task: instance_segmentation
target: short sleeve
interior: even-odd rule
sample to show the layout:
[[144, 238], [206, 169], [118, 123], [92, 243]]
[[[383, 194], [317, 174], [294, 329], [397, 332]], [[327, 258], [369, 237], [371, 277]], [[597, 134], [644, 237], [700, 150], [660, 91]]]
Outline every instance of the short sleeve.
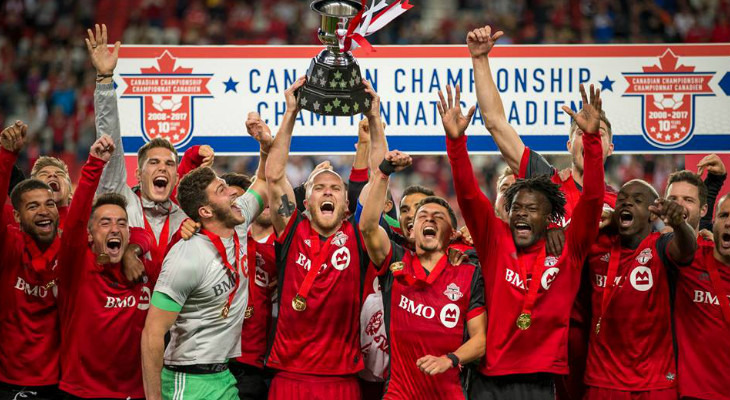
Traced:
[[546, 175], [551, 176], [555, 174], [555, 170], [551, 164], [542, 156], [537, 152], [527, 147], [526, 146], [520, 163], [518, 178], [530, 178], [541, 175]]
[[467, 321], [482, 314], [485, 310], [485, 293], [484, 280], [480, 268], [476, 267], [475, 266], [471, 284], [469, 304], [467, 312]]
[[250, 189], [248, 191], [236, 199], [235, 203], [240, 209], [242, 214], [245, 219], [245, 226], [248, 227], [264, 208], [262, 197], [255, 191]]
[[199, 240], [194, 237], [187, 241], [181, 241], [171, 248], [164, 260], [160, 274], [155, 287], [155, 292], [159, 292], [169, 296], [172, 300], [178, 304], [183, 305], [194, 289], [200, 285], [207, 262], [201, 258], [200, 249], [194, 244]]

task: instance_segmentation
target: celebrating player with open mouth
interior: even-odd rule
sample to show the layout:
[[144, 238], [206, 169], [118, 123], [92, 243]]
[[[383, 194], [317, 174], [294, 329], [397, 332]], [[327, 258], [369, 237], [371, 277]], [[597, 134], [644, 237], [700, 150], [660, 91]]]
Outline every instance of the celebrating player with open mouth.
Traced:
[[459, 86], [454, 99], [448, 86], [448, 102], [440, 95], [439, 109], [447, 135], [447, 148], [459, 204], [475, 244], [485, 279], [488, 311], [486, 363], [482, 365], [470, 393], [473, 398], [554, 399], [553, 374], [567, 374], [567, 339], [570, 310], [576, 295], [583, 262], [597, 234], [604, 193], [603, 173], [599, 127], [601, 104], [599, 92], [591, 87], [589, 99], [581, 85], [584, 108], [578, 115], [566, 107], [564, 111], [570, 114], [584, 132], [586, 173], [584, 191], [574, 211], [573, 221], [566, 231], [566, 243], [559, 257], [546, 255], [545, 239], [548, 223], [561, 220], [564, 212], [565, 199], [558, 187], [545, 176], [517, 181], [505, 193], [509, 222], [505, 224], [497, 217], [491, 204], [478, 186], [467, 151], [465, 131], [475, 110], [471, 109], [466, 117], [461, 114]]

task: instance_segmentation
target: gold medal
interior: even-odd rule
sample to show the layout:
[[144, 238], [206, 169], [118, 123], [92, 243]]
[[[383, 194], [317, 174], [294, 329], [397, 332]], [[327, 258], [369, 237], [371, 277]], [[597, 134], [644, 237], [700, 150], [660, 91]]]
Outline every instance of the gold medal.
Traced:
[[252, 317], [253, 315], [254, 310], [253, 306], [248, 306], [245, 311], [244, 316], [245, 319], [248, 319]]
[[402, 271], [404, 268], [404, 263], [401, 261], [397, 261], [399, 262], [395, 262], [390, 265], [390, 271], [394, 273], [395, 272]]
[[521, 330], [527, 330], [531, 325], [531, 315], [526, 313], [521, 313], [517, 319], [516, 322], [517, 327]]
[[56, 284], [56, 280], [54, 279], [50, 281], [43, 287], [47, 290], [55, 286]]
[[228, 317], [230, 309], [228, 305], [225, 305], [221, 313], [221, 317], [225, 319], [226, 318]]
[[306, 308], [306, 299], [300, 295], [298, 294], [293, 298], [292, 302], [292, 306], [295, 311], [301, 312], [305, 310]]
[[595, 332], [597, 336], [600, 332], [602, 319], [603, 318], [599, 317], [596, 324], [595, 328]]
[[102, 265], [109, 264], [111, 261], [110, 256], [104, 253], [100, 253], [96, 258], [96, 263], [100, 265]]

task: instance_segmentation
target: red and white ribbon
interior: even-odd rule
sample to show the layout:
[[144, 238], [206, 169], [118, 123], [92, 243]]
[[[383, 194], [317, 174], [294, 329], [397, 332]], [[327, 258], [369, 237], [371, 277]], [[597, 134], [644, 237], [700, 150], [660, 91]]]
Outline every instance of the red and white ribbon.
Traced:
[[[361, 12], [350, 21], [347, 30], [338, 30], [338, 34], [340, 45], [340, 50], [344, 52], [350, 51], [362, 46], [367, 52], [374, 51], [373, 47], [365, 38], [378, 31], [398, 17], [413, 7], [408, 0], [399, 0], [388, 5], [386, 0], [373, 0], [372, 5], [367, 11]], [[362, 0], [363, 10], [365, 9], [366, 0]]]

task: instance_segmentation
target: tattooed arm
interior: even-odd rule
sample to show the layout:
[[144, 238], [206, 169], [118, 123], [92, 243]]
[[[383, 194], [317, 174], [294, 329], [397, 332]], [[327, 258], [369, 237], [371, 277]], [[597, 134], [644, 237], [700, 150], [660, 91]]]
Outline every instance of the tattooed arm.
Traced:
[[282, 123], [270, 149], [268, 158], [265, 168], [265, 174], [268, 191], [272, 222], [277, 235], [281, 235], [285, 230], [296, 208], [294, 192], [292, 187], [286, 176], [286, 169], [293, 128], [299, 109], [294, 92], [304, 84], [306, 78], [302, 77], [293, 84], [285, 93], [287, 108], [283, 118]]

